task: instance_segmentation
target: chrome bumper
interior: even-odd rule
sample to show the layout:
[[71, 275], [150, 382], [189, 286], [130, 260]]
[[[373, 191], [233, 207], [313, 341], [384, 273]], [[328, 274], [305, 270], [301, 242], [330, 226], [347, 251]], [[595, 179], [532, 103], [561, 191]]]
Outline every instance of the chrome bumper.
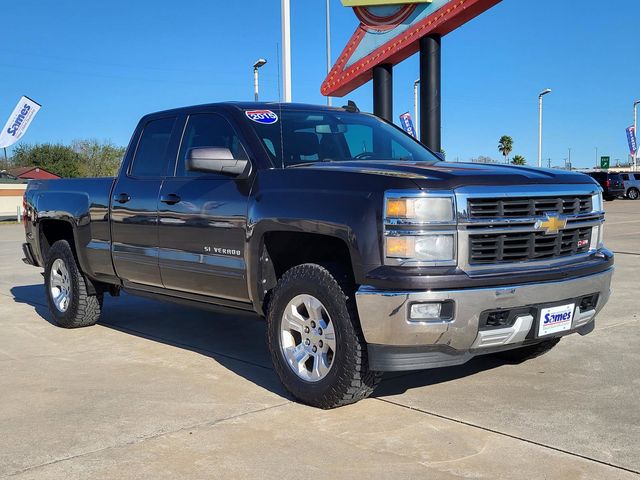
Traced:
[[[357, 304], [362, 330], [367, 343], [379, 346], [444, 348], [460, 352], [482, 353], [482, 349], [488, 350], [522, 343], [536, 321], [531, 315], [520, 316], [512, 327], [479, 331], [480, 313], [490, 310], [520, 307], [539, 304], [548, 304], [595, 293], [599, 294], [597, 305], [593, 310], [581, 312], [577, 309], [572, 326], [572, 332], [590, 323], [609, 300], [613, 268], [606, 271], [594, 275], [568, 280], [535, 284], [515, 285], [504, 287], [453, 290], [445, 291], [411, 291], [401, 292], [377, 290], [366, 286], [360, 287], [356, 295]], [[410, 304], [417, 302], [452, 301], [456, 302], [453, 319], [449, 321], [429, 322], [409, 321]]]

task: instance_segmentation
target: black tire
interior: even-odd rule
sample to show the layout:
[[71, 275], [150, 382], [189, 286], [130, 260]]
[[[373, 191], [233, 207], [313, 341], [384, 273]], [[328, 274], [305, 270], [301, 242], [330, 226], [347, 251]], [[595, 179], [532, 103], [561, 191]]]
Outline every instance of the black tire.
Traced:
[[604, 196], [604, 200], [609, 202], [614, 200], [617, 198], [613, 196]]
[[[348, 276], [335, 271], [333, 275], [325, 268], [316, 264], [304, 264], [292, 268], [285, 273], [274, 288], [267, 312], [267, 340], [275, 370], [286, 389], [298, 400], [306, 404], [323, 409], [330, 409], [354, 403], [369, 396], [382, 378], [382, 373], [370, 371], [368, 367], [367, 346], [361, 331], [357, 314], [353, 289], [348, 280]], [[312, 295], [322, 303], [330, 317], [334, 327], [337, 350], [333, 358], [331, 368], [324, 378], [315, 382], [306, 381], [298, 376], [287, 363], [281, 348], [281, 324], [285, 308], [297, 295]]]
[[552, 338], [539, 343], [519, 348], [496, 353], [493, 356], [510, 363], [518, 364], [545, 354], [556, 346], [560, 342], [561, 338]]
[[640, 191], [636, 188], [630, 188], [627, 193], [627, 197], [631, 200], [638, 200], [640, 197]]
[[[45, 286], [49, 309], [54, 320], [57, 325], [64, 328], [77, 328], [91, 326], [97, 322], [100, 316], [103, 302], [103, 295], [89, 295], [86, 282], [78, 267], [77, 262], [70, 244], [65, 240], [56, 241], [49, 251], [45, 268]], [[66, 268], [70, 284], [68, 306], [63, 311], [57, 306], [53, 297], [51, 285], [51, 271], [56, 260], [61, 260]]]

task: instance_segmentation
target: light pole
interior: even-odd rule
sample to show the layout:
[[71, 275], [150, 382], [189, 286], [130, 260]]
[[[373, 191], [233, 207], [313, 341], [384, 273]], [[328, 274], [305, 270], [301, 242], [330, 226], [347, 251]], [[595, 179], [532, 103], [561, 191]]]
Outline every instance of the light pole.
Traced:
[[542, 136], [543, 114], [543, 96], [551, 93], [552, 89], [546, 89], [540, 93], [538, 98], [539, 102], [539, 130], [538, 153], [538, 167], [541, 168], [542, 166]]
[[290, 30], [290, 0], [281, 0], [282, 35], [282, 39], [283, 61], [282, 65], [283, 73], [283, 84], [284, 102], [291, 102], [292, 98], [291, 83], [291, 53]]
[[[640, 104], [640, 100], [636, 100], [634, 103], [634, 135], [637, 139], [637, 105]], [[636, 144], [636, 152], [634, 152], [633, 157], [633, 166], [632, 171], [635, 172], [637, 168], [637, 160], [638, 154], [637, 149], [638, 149]], [[636, 141], [637, 144], [637, 140]]]
[[255, 102], [259, 102], [259, 68], [263, 67], [267, 62], [267, 60], [260, 58], [255, 62], [254, 67], [254, 96]]
[[416, 79], [414, 83], [414, 121], [415, 125], [414, 125], [416, 133], [420, 131], [419, 129], [418, 108], [418, 94], [419, 90], [420, 79]]
[[[327, 75], [329, 75], [331, 68], [331, 35], [330, 12], [330, 0], [326, 0], [326, 53], [327, 71]], [[330, 96], [327, 96], [327, 105], [330, 106], [332, 105], [332, 100]]]

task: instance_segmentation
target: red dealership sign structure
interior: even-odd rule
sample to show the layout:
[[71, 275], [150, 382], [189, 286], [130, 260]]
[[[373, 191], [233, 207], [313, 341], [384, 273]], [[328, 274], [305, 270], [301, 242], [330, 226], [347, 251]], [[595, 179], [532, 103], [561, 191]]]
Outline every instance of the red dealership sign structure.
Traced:
[[360, 24], [320, 88], [324, 96], [343, 96], [372, 79], [372, 72], [375, 67], [384, 64], [396, 65], [419, 51], [419, 40], [428, 35], [444, 36], [497, 4], [501, 0], [408, 0], [405, 4], [396, 0], [343, 0], [344, 6], [352, 6]]

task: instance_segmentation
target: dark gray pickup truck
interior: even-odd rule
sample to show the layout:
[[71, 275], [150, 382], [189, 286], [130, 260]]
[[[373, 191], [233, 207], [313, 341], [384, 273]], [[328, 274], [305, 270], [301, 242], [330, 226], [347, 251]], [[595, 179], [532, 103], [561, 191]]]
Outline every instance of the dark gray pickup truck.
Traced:
[[609, 299], [614, 257], [603, 245], [603, 205], [601, 189], [590, 177], [576, 173], [508, 166], [447, 163], [398, 128], [352, 107], [330, 108], [305, 105], [224, 103], [176, 109], [145, 116], [136, 128], [117, 178], [32, 181], [25, 195], [25, 262], [45, 268], [45, 284], [51, 315], [60, 326], [69, 328], [93, 325], [99, 319], [105, 294], [117, 295], [120, 291], [201, 306], [215, 305], [254, 311], [267, 319], [267, 339], [276, 372], [289, 392], [303, 402], [326, 409], [354, 402], [371, 394], [384, 371], [413, 370], [461, 364], [477, 355], [494, 354], [518, 361], [546, 352], [568, 333], [588, 334], [594, 327], [594, 318]]

